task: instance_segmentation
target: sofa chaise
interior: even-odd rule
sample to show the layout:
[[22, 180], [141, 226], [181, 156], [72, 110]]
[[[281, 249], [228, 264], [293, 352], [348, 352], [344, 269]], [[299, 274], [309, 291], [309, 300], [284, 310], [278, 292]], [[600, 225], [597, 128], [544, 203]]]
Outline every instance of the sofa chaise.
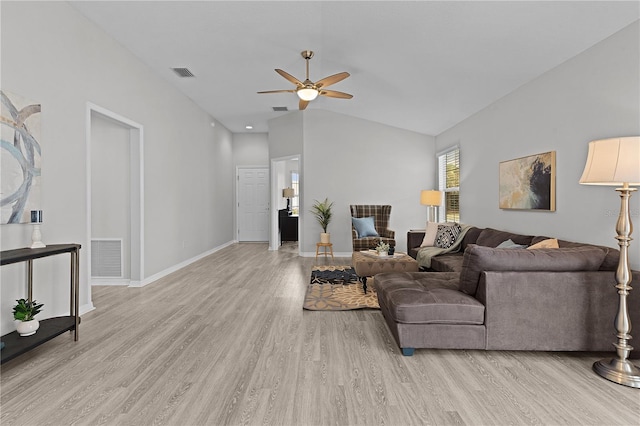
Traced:
[[[617, 249], [559, 240], [559, 247], [530, 250], [523, 248], [496, 248], [500, 243], [509, 240], [522, 245], [528, 245], [547, 238], [520, 235], [492, 229], [472, 228], [463, 235], [466, 240], [457, 253], [447, 253], [433, 258], [427, 272], [378, 274], [374, 283], [383, 316], [404, 355], [412, 355], [415, 348], [507, 350], [572, 351], [612, 351], [616, 336], [613, 322], [618, 309], [618, 297], [615, 287], [615, 275], [619, 254]], [[632, 323], [640, 327], [640, 273], [634, 272], [632, 284], [637, 290], [630, 293], [627, 299]], [[420, 238], [416, 236], [407, 240], [410, 246]]]

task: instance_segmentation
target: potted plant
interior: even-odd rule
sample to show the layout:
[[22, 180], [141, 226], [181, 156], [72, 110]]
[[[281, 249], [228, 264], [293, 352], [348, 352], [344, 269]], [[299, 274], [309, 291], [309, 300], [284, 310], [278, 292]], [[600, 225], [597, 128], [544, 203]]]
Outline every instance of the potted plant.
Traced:
[[35, 334], [35, 333], [39, 327], [39, 322], [34, 318], [41, 310], [44, 304], [38, 304], [35, 300], [31, 301], [24, 299], [18, 299], [16, 304], [13, 309], [13, 314], [16, 321], [16, 329], [20, 336], [29, 336]]
[[378, 244], [375, 248], [375, 249], [380, 257], [384, 257], [388, 255], [390, 249], [390, 245], [381, 240]]
[[329, 202], [328, 198], [325, 198], [325, 200], [321, 202], [316, 200], [312, 207], [311, 211], [323, 230], [323, 231], [320, 235], [320, 243], [330, 243], [330, 235], [327, 231], [328, 226], [331, 221], [332, 215], [332, 211], [333, 202]]

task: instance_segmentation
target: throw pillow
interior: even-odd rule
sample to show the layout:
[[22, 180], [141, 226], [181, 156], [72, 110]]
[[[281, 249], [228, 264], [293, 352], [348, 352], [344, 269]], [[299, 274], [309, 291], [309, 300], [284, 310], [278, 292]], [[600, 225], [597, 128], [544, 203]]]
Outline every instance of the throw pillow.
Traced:
[[435, 241], [435, 246], [441, 248], [447, 249], [454, 245], [458, 236], [461, 232], [461, 228], [459, 224], [455, 223], [454, 225], [439, 225]]
[[373, 216], [369, 217], [358, 218], [352, 217], [352, 223], [357, 233], [358, 238], [370, 237], [375, 237], [379, 236], [375, 228], [374, 221], [374, 217]]
[[434, 246], [439, 223], [435, 222], [427, 222], [425, 235], [420, 247], [427, 247]]
[[499, 244], [496, 248], [524, 248], [527, 246], [525, 245], [517, 244], [515, 243], [510, 239], [507, 240]]
[[524, 235], [511, 233], [511, 232], [502, 231], [490, 228], [485, 228], [480, 233], [476, 239], [476, 244], [478, 245], [490, 247], [495, 247], [504, 241], [510, 239], [517, 244], [522, 244], [528, 246], [532, 244], [533, 236]]
[[556, 239], [546, 239], [530, 246], [526, 248], [528, 249], [532, 249], [551, 248], [559, 248], [558, 240]]

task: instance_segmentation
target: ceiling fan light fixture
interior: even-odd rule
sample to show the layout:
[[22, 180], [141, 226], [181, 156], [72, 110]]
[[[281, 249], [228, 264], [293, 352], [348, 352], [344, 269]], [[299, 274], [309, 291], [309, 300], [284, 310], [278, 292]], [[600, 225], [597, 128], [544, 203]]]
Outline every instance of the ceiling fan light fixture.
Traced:
[[307, 87], [303, 87], [303, 88], [297, 90], [297, 94], [299, 98], [305, 101], [311, 101], [315, 99], [318, 95], [318, 90], [314, 88]]
[[306, 62], [306, 79], [303, 81], [299, 80], [290, 74], [280, 69], [274, 69], [278, 74], [295, 85], [295, 89], [283, 90], [260, 91], [258, 94], [274, 93], [296, 93], [300, 100], [299, 105], [299, 110], [305, 110], [308, 104], [319, 96], [324, 96], [332, 98], [350, 99], [354, 96], [347, 93], [331, 90], [326, 90], [327, 87], [341, 81], [350, 76], [349, 72], [341, 72], [324, 78], [314, 83], [309, 77], [309, 61], [313, 56], [313, 51], [306, 50], [300, 53]]

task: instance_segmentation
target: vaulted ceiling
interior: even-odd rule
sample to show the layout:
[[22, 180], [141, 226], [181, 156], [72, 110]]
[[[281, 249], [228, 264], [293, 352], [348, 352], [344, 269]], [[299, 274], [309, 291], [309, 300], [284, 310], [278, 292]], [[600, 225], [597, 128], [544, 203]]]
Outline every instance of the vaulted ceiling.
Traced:
[[[320, 108], [430, 135], [438, 134], [640, 18], [640, 3], [636, 1], [533, 1], [470, 1], [148, 1], [72, 1], [72, 5], [150, 67], [152, 71], [168, 81], [233, 132], [247, 132], [245, 125], [253, 125], [253, 132], [268, 132], [268, 120], [287, 113], [273, 111], [273, 107], [299, 108], [296, 94], [256, 94], [262, 90], [290, 89], [295, 87], [273, 70], [279, 68], [303, 81], [305, 75], [305, 63], [299, 52], [309, 49], [316, 53], [310, 64], [310, 78], [314, 81], [345, 70], [352, 75], [330, 88], [355, 95], [349, 100], [320, 97], [310, 103], [308, 109]], [[188, 68], [195, 77], [181, 78], [173, 71], [175, 67]]]

